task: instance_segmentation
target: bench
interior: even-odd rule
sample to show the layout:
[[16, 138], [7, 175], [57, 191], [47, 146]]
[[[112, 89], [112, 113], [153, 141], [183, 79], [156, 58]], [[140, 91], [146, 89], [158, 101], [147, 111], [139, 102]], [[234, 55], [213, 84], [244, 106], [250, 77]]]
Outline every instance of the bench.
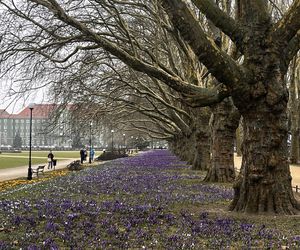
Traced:
[[42, 173], [44, 176], [44, 171], [45, 165], [40, 165], [42, 166], [38, 166], [36, 169], [32, 169], [32, 173], [37, 175], [38, 178], [39, 173]]

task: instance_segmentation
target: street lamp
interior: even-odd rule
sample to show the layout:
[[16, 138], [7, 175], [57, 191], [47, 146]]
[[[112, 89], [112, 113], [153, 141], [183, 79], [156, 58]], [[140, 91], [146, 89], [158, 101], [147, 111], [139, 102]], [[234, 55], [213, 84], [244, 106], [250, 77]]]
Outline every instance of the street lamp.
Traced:
[[114, 147], [113, 144], [113, 136], [114, 130], [113, 129], [111, 130], [112, 136], [112, 154], [113, 152]]
[[125, 138], [126, 134], [124, 132], [123, 134], [123, 139], [124, 151], [125, 153], [126, 147]]
[[89, 162], [91, 165], [92, 159], [91, 157], [92, 153], [92, 127], [93, 123], [91, 121], [90, 124], [90, 136], [89, 141], [90, 147], [89, 158]]
[[123, 138], [124, 150], [124, 154], [126, 154], [126, 147], [127, 149], [126, 144], [126, 140], [125, 142], [126, 137], [125, 139], [126, 134], [124, 132], [123, 134]]
[[28, 175], [27, 179], [30, 180], [32, 180], [32, 176], [31, 159], [31, 154], [32, 138], [32, 112], [34, 107], [34, 103], [30, 103], [28, 106], [28, 107], [30, 110], [30, 121], [29, 138], [29, 160]]

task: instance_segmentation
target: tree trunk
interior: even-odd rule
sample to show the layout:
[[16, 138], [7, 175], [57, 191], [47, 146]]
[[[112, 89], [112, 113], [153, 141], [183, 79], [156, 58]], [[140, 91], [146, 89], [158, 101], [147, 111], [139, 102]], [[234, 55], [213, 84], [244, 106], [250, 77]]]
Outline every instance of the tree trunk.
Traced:
[[296, 57], [295, 57], [292, 62], [291, 66], [290, 75], [291, 75], [290, 80], [290, 84], [289, 91], [290, 89], [289, 109], [290, 113], [291, 131], [291, 136], [290, 155], [290, 162], [293, 163], [297, 164], [299, 160], [299, 123], [298, 125], [299, 119], [298, 106], [299, 98], [297, 98], [296, 75], [297, 62]]
[[190, 165], [192, 165], [193, 164], [196, 148], [195, 142], [194, 135], [190, 135], [192, 136], [186, 137], [184, 139], [185, 143], [184, 144], [185, 146], [183, 150], [184, 150], [184, 155], [185, 159], [184, 160]]
[[291, 184], [291, 178], [288, 161], [287, 142], [287, 116], [286, 109], [280, 110], [270, 110], [266, 103], [261, 102], [243, 114], [244, 122], [244, 141], [245, 145], [243, 148], [243, 168], [238, 180], [234, 187], [235, 192], [235, 196], [230, 208], [230, 210], [253, 213], [262, 213], [266, 212], [270, 213], [295, 214], [299, 208], [292, 191]]
[[213, 182], [231, 182], [235, 179], [234, 156], [234, 147], [235, 133], [237, 126], [238, 128], [240, 114], [234, 106], [231, 99], [227, 98], [222, 102], [213, 107], [213, 113], [211, 123], [212, 138], [211, 149], [211, 166], [204, 181]]
[[193, 140], [193, 136], [187, 136], [189, 137], [181, 136], [177, 136], [179, 137], [175, 137], [171, 143], [170, 141], [170, 147], [173, 153], [178, 156], [181, 160], [186, 161], [187, 163], [191, 165], [193, 163], [195, 152], [195, 140]]
[[194, 132], [195, 138], [195, 153], [193, 161], [192, 169], [195, 170], [208, 170], [210, 165], [210, 136], [211, 136], [209, 128], [209, 122], [211, 114], [211, 112], [209, 108], [199, 108], [193, 110], [194, 115], [195, 119], [194, 123], [195, 133]]
[[193, 170], [200, 170], [205, 171], [209, 169], [210, 163], [210, 134], [207, 132], [209, 131], [201, 131], [204, 133], [198, 132], [196, 134], [196, 146], [195, 155], [192, 167]]
[[298, 164], [299, 160], [299, 133], [298, 129], [293, 129], [292, 127], [291, 133], [291, 137], [290, 154], [290, 163], [294, 164]]
[[236, 152], [237, 156], [242, 156], [242, 150], [243, 134], [243, 130], [242, 119], [241, 117], [239, 124], [239, 125], [236, 131]]

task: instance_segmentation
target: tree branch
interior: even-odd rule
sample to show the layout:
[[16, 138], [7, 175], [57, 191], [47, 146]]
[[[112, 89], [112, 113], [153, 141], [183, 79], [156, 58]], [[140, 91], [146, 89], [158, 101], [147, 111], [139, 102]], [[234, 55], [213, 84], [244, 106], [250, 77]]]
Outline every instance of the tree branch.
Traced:
[[[201, 98], [205, 98], [206, 95], [209, 99], [213, 96], [219, 97], [219, 92], [214, 89], [210, 90], [203, 88], [193, 86], [183, 81], [183, 80], [160, 69], [131, 55], [119, 47], [101, 36], [89, 28], [83, 23], [68, 15], [62, 8], [55, 0], [49, 0], [46, 2], [42, 0], [29, 0], [32, 2], [39, 4], [41, 4], [54, 14], [58, 19], [75, 28], [80, 31], [93, 41], [100, 47], [109, 52], [113, 55], [135, 70], [141, 72], [143, 72], [152, 77], [154, 77], [160, 80], [176, 91], [183, 93], [188, 93], [192, 90], [193, 92], [197, 92]], [[235, 65], [234, 61], [232, 61], [233, 64], [229, 66], [230, 69], [223, 75], [222, 79], [227, 80], [226, 82], [229, 82], [234, 79], [237, 79], [237, 75], [231, 72], [236, 72]], [[225, 60], [218, 60], [217, 64], [213, 64], [215, 65], [225, 63]], [[230, 77], [225, 77], [226, 73], [230, 73]], [[223, 69], [223, 64], [218, 67]], [[205, 102], [205, 105], [209, 105], [209, 102]], [[214, 52], [221, 54], [218, 50]], [[223, 55], [217, 57], [221, 59]]]
[[182, 0], [163, 0], [163, 2], [165, 9], [169, 16], [174, 26], [179, 30], [181, 34], [184, 38], [189, 44], [199, 59], [217, 79], [220, 82], [225, 84], [231, 90], [235, 88], [243, 82], [241, 80], [243, 76], [242, 68], [237, 65], [235, 61], [217, 47], [214, 42], [210, 40], [206, 35], [196, 19], [187, 6]]
[[300, 49], [300, 29], [295, 36], [293, 37], [288, 44], [288, 45], [285, 51], [285, 63], [287, 68], [290, 62]]
[[294, 0], [293, 4], [291, 5], [289, 9], [281, 19], [274, 25], [273, 30], [273, 36], [274, 36], [276, 40], [285, 42], [287, 43], [296, 35], [300, 28], [300, 0]]
[[192, 0], [192, 1], [207, 18], [217, 27], [228, 36], [231, 38], [231, 39], [237, 46], [239, 48], [241, 47], [241, 43], [243, 39], [243, 31], [236, 21], [220, 9], [213, 1], [209, 0]]

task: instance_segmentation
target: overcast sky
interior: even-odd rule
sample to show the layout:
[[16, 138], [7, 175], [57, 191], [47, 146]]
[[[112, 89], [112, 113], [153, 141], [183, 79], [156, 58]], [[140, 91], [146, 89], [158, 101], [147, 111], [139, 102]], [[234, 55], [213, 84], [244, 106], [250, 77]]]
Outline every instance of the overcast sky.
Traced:
[[0, 79], [0, 109], [5, 109], [10, 113], [17, 113], [19, 112], [30, 103], [46, 103], [46, 96], [45, 94], [46, 90], [44, 89], [40, 89], [29, 95], [29, 93], [20, 95], [22, 96], [16, 96], [18, 95], [13, 96], [9, 96], [8, 91], [9, 93], [9, 88], [10, 84], [6, 81], [2, 80], [2, 82]]

